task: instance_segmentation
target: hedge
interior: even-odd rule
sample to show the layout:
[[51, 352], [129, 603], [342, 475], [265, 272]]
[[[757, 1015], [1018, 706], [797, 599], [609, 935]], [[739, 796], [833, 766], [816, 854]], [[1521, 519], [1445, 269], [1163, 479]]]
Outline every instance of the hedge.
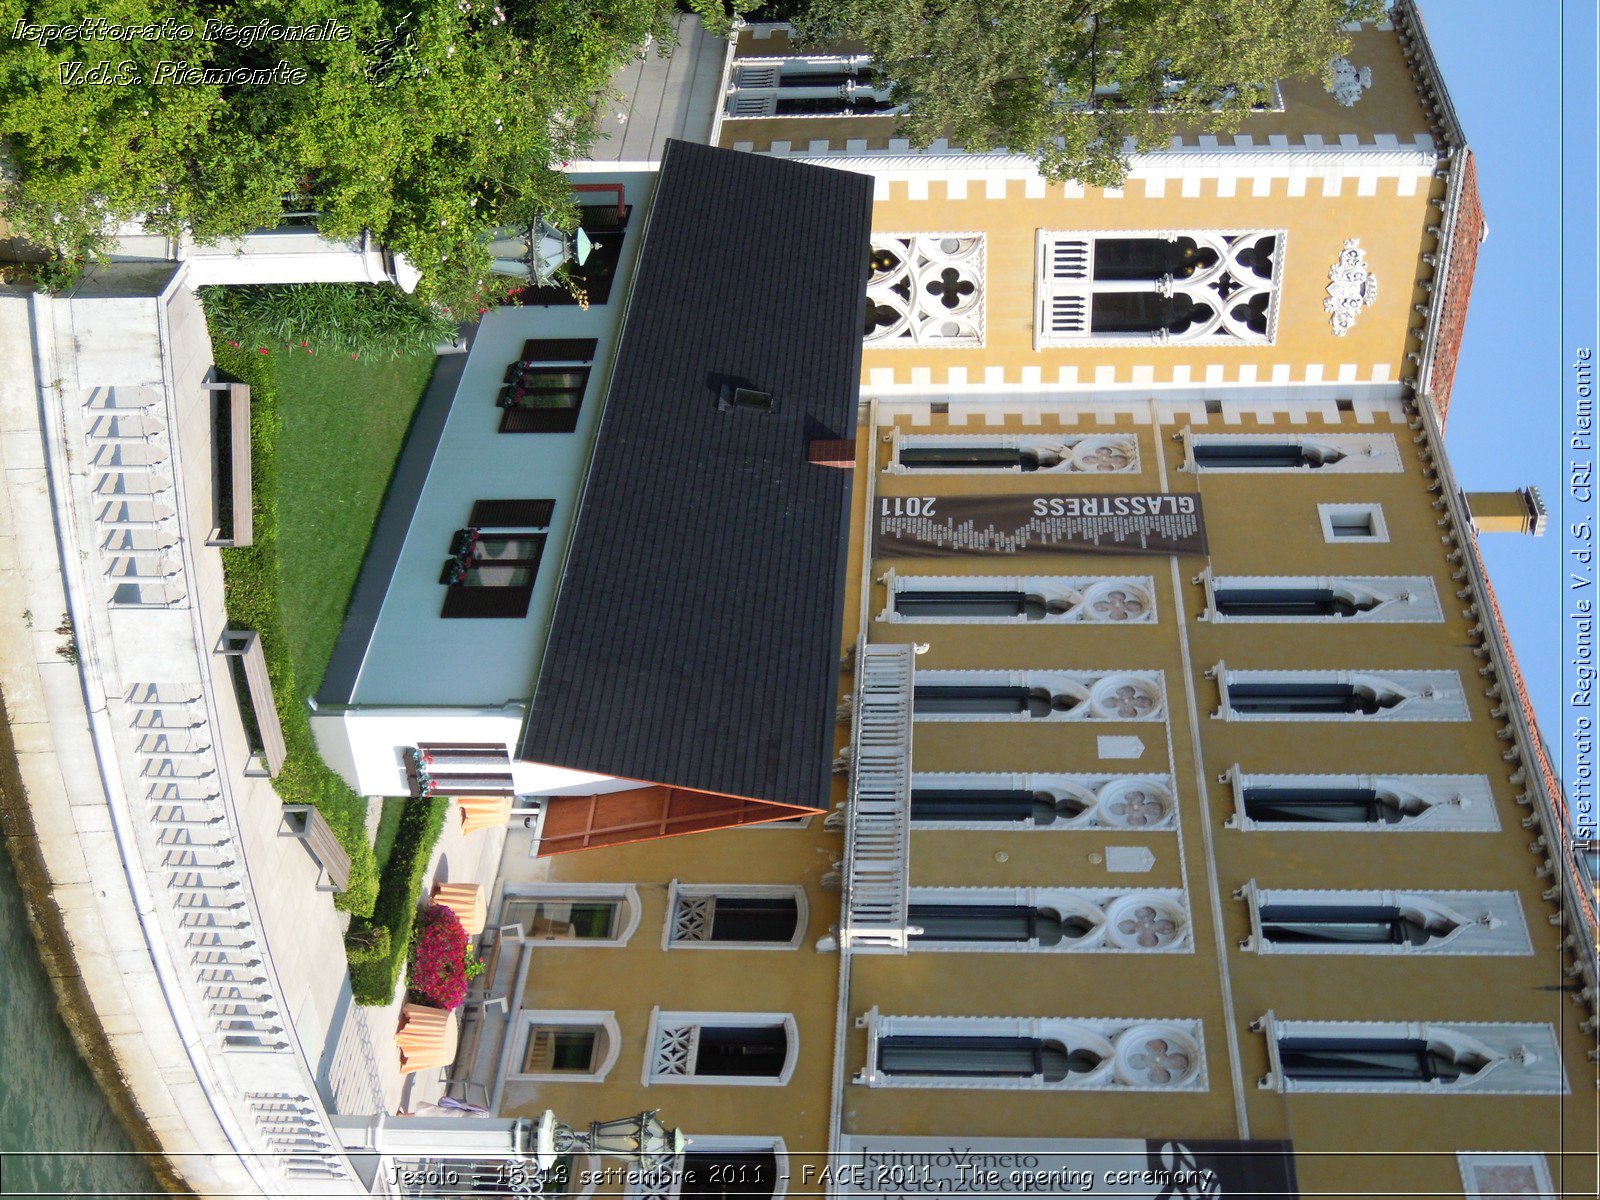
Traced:
[[282, 343], [309, 345], [317, 350], [356, 353], [368, 358], [397, 356], [426, 352], [456, 336], [455, 322], [396, 286], [353, 283], [310, 283], [285, 285], [210, 287], [201, 289], [200, 295], [213, 335], [240, 343], [246, 348], [275, 348]]
[[[358, 1004], [383, 1006], [391, 1001], [410, 950], [413, 929], [418, 915], [423, 877], [451, 806], [447, 797], [406, 799], [393, 847], [379, 882], [376, 901], [370, 918], [353, 920], [346, 941], [353, 997]], [[373, 954], [368, 947], [374, 940], [381, 941], [387, 935], [387, 953]]]
[[277, 512], [275, 448], [279, 424], [273, 380], [264, 359], [215, 339], [213, 349], [219, 371], [251, 386], [252, 413], [251, 426], [254, 531], [253, 546], [222, 549], [225, 576], [225, 606], [230, 626], [258, 632], [288, 753], [283, 767], [272, 783], [285, 803], [315, 805], [351, 859], [348, 888], [335, 897], [335, 906], [359, 916], [371, 914], [379, 889], [376, 861], [365, 828], [367, 802], [322, 762], [311, 731], [309, 719], [281, 623], [277, 583]]

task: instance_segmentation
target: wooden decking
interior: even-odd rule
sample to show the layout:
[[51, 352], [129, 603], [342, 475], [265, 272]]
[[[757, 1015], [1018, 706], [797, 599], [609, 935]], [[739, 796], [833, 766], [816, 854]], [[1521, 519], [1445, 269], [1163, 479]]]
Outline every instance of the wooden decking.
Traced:
[[250, 700], [261, 739], [261, 755], [265, 763], [267, 774], [275, 777], [282, 769], [286, 756], [286, 747], [258, 634], [254, 630], [224, 630], [219, 648], [220, 653], [241, 659]]

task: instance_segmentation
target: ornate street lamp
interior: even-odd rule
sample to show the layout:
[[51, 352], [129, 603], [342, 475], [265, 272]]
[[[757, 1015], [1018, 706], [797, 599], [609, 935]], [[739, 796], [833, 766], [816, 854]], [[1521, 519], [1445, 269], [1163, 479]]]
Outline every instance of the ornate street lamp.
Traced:
[[565, 264], [584, 265], [594, 248], [586, 232], [580, 228], [573, 234], [566, 233], [541, 219], [530, 227], [501, 227], [489, 236], [487, 247], [495, 274], [527, 280], [538, 286], [546, 286], [555, 281], [557, 271]]
[[624, 1159], [637, 1168], [641, 1174], [648, 1174], [667, 1167], [683, 1153], [689, 1141], [679, 1129], [667, 1129], [655, 1109], [634, 1116], [601, 1122], [591, 1122], [588, 1133], [580, 1133], [558, 1121], [552, 1111], [546, 1110], [540, 1117], [535, 1136], [535, 1161], [541, 1171], [548, 1171], [562, 1155], [579, 1152], [596, 1153]]

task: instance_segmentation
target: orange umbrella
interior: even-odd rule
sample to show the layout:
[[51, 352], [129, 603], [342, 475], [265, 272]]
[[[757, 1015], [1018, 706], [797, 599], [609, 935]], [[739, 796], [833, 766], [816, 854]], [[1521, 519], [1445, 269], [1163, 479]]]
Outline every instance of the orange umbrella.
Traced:
[[408, 1002], [402, 1005], [399, 1026], [395, 1035], [395, 1042], [400, 1051], [402, 1075], [424, 1069], [447, 1066], [454, 1062], [458, 1044], [459, 1026], [456, 1012]]
[[431, 894], [432, 902], [447, 908], [454, 912], [466, 933], [474, 936], [482, 932], [486, 923], [486, 908], [483, 889], [480, 885], [471, 883], [439, 883], [434, 885]]
[[457, 798], [460, 805], [462, 834], [469, 834], [481, 829], [505, 825], [509, 819], [513, 801], [512, 796], [462, 796]]

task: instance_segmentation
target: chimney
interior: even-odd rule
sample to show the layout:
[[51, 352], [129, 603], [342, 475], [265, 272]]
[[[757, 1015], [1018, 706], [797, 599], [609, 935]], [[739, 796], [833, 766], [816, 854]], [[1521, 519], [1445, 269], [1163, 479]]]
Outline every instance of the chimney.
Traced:
[[808, 445], [808, 463], [815, 465], [848, 469], [854, 469], [856, 458], [856, 443], [854, 439], [812, 439]]
[[1467, 493], [1464, 497], [1472, 526], [1477, 533], [1514, 533], [1541, 536], [1545, 533], [1548, 521], [1546, 509], [1538, 488], [1530, 486], [1516, 491]]

